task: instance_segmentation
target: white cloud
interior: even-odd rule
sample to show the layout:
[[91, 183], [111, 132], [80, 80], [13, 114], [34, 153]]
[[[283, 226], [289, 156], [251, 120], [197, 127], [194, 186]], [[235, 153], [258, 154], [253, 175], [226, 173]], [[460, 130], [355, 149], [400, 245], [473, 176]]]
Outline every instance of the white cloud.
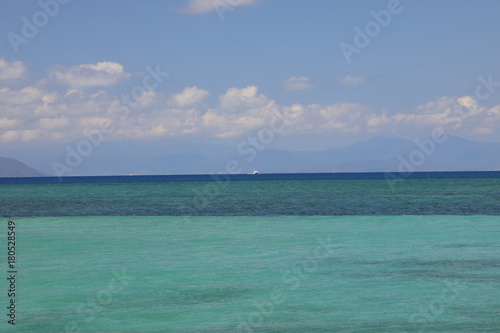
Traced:
[[386, 112], [384, 111], [380, 114], [373, 114], [368, 117], [366, 123], [367, 127], [372, 129], [378, 127], [385, 125], [389, 125], [393, 123], [394, 120], [388, 117]]
[[42, 98], [42, 92], [38, 88], [34, 87], [27, 87], [17, 90], [12, 90], [8, 88], [0, 88], [0, 103], [20, 105], [27, 104], [31, 103], [37, 100]]
[[12, 80], [21, 78], [25, 73], [26, 69], [23, 63], [20, 61], [7, 62], [4, 58], [0, 58], [0, 80]]
[[191, 87], [184, 88], [182, 92], [175, 94], [171, 97], [170, 104], [180, 107], [186, 107], [200, 102], [204, 99], [209, 96], [210, 93], [206, 90], [200, 89], [195, 86]]
[[262, 0], [189, 0], [185, 7], [176, 10], [182, 13], [195, 15], [200, 14], [218, 11], [223, 11], [232, 10], [236, 7], [243, 7], [252, 5], [256, 4]]
[[140, 95], [135, 101], [138, 105], [139, 108], [145, 108], [151, 106], [155, 102], [157, 98], [157, 93], [153, 90], [148, 90]]
[[17, 127], [21, 125], [23, 121], [20, 119], [11, 119], [4, 117], [5, 118], [0, 118], [0, 129], [2, 129], [3, 130]]
[[49, 70], [49, 74], [57, 83], [74, 88], [81, 88], [99, 86], [109, 86], [116, 85], [121, 80], [130, 77], [129, 73], [125, 72], [122, 65], [115, 62], [100, 62], [95, 64], [84, 64], [75, 66], [68, 68], [60, 67]]
[[421, 131], [429, 136], [433, 129], [438, 128], [442, 129], [447, 133], [467, 137], [471, 137], [481, 135], [487, 135], [492, 133], [500, 126], [500, 114], [495, 114], [495, 110], [500, 106], [495, 106], [491, 108], [479, 105], [475, 99], [469, 96], [465, 96], [458, 98], [445, 96], [417, 107], [414, 113], [399, 113], [389, 117], [390, 121], [386, 122], [399, 132], [404, 134], [408, 131]]
[[468, 118], [475, 116], [487, 110], [484, 106], [479, 106], [471, 96], [465, 96], [458, 98], [445, 96], [438, 99], [438, 100], [429, 102], [417, 107], [417, 114], [406, 114], [407, 118], [412, 117], [419, 119], [424, 123], [429, 123], [435, 125], [445, 125], [457, 117]]
[[[435, 127], [442, 127], [449, 133], [466, 136], [491, 135], [500, 129], [500, 106], [486, 107], [470, 96], [457, 97], [445, 97], [423, 104], [408, 112], [392, 114], [386, 111], [373, 110], [367, 106], [356, 103], [339, 102], [330, 104], [278, 104], [274, 99], [260, 92], [257, 86], [231, 87], [221, 94], [213, 106], [202, 102], [209, 96], [209, 92], [194, 86], [186, 87], [176, 94], [170, 96], [154, 91], [147, 91], [136, 99], [136, 106], [125, 118], [120, 98], [123, 92], [111, 93], [107, 90], [91, 91], [77, 87], [71, 87], [65, 91], [51, 91], [44, 85], [32, 86], [28, 85], [18, 89], [0, 88], [0, 142], [29, 141], [56, 141], [67, 142], [84, 137], [83, 130], [98, 130], [103, 122], [111, 123], [116, 129], [105, 135], [105, 140], [113, 140], [170, 137], [193, 135], [223, 138], [245, 136], [270, 125], [277, 115], [286, 115], [287, 123], [280, 135], [334, 133], [341, 134], [366, 133], [381, 133], [395, 135], [416, 131], [422, 136], [430, 135]], [[113, 72], [112, 67], [92, 65], [90, 71], [98, 76], [103, 72], [112, 75], [124, 73], [121, 67]], [[70, 69], [65, 72], [78, 72], [82, 66], [77, 66], [78, 70]]]
[[38, 120], [37, 126], [39, 129], [46, 130], [52, 130], [66, 128], [70, 123], [69, 119], [67, 117], [61, 116], [62, 117], [54, 118], [42, 118]]
[[293, 76], [288, 79], [282, 82], [281, 81], [281, 86], [288, 90], [302, 90], [311, 89], [312, 87], [312, 81], [310, 78], [304, 77], [299, 77]]
[[93, 116], [91, 117], [87, 117], [81, 118], [78, 122], [78, 123], [82, 128], [93, 129], [98, 129], [101, 123], [110, 121], [112, 120], [106, 117], [97, 116]]
[[0, 137], [0, 141], [8, 142], [11, 141], [26, 141], [24, 142], [34, 141], [38, 139], [39, 137], [39, 131], [29, 129], [31, 130], [12, 130], [4, 132]]
[[249, 86], [245, 88], [229, 88], [223, 95], [219, 96], [220, 105], [220, 110], [226, 112], [233, 113], [240, 112], [264, 106], [270, 102], [270, 99], [266, 96], [262, 94], [258, 94], [258, 86]]
[[351, 86], [356, 86], [361, 85], [365, 83], [368, 77], [366, 76], [353, 76], [349, 75], [341, 79], [341, 81], [342, 85]]
[[494, 132], [495, 131], [491, 128], [483, 127], [477, 127], [473, 129], [472, 133], [475, 135], [488, 135]]

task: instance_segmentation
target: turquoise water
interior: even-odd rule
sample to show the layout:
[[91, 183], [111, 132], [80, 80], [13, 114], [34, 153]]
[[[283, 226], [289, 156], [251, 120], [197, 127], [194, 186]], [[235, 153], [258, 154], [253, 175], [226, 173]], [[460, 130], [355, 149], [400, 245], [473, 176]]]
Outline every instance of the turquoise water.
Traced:
[[[39, 332], [497, 332], [500, 325], [500, 179], [451, 179], [427, 177], [403, 180], [393, 189], [382, 179], [299, 179], [244, 180], [231, 182], [198, 180], [166, 181], [112, 181], [108, 178], [74, 182], [36, 184], [30, 181], [0, 185], [0, 199], [3, 221], [16, 221], [16, 326], [9, 325], [4, 313], [0, 331]], [[9, 280], [2, 278], [0, 303], [5, 310], [8, 303]], [[1, 242], [6, 249], [7, 223], [3, 223]], [[7, 254], [5, 250], [1, 258], [7, 278]]]
[[[357, 332], [479, 332], [497, 331], [500, 326], [500, 273], [500, 224], [497, 217], [481, 216], [393, 216], [289, 217], [192, 217], [186, 220], [180, 217], [113, 217], [21, 218], [17, 220], [19, 243], [19, 310], [17, 332], [64, 332], [67, 325], [74, 325], [83, 332]], [[114, 272], [123, 277], [123, 283], [119, 282], [110, 291], [109, 284], [115, 277]], [[100, 307], [91, 307], [95, 301]]]

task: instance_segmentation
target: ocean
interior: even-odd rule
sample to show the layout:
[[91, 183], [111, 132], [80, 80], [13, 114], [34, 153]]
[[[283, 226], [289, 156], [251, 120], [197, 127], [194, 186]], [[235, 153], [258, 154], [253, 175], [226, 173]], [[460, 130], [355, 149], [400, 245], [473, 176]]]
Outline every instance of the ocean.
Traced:
[[[366, 173], [157, 176], [72, 177], [62, 178], [0, 178], [0, 213], [2, 220], [0, 259], [3, 263], [0, 304], [4, 310], [0, 332], [399, 332], [500, 332], [500, 172], [441, 172], [405, 174]], [[14, 255], [8, 253], [8, 241], [15, 241]], [[7, 239], [13, 230], [15, 240]]]

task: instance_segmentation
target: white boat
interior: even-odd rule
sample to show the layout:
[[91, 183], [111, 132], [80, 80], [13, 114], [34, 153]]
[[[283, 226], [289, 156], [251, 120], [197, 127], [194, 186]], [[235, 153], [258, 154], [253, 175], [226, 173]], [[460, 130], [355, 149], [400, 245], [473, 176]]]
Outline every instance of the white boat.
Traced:
[[256, 170], [251, 173], [255, 175], [258, 174], [260, 173]]

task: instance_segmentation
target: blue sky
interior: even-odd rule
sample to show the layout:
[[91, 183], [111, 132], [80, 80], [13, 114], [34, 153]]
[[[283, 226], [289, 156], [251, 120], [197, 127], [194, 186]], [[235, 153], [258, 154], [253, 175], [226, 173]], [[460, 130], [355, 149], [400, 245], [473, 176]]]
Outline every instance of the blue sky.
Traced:
[[[49, 145], [71, 142], [84, 138], [84, 131], [97, 131], [103, 123], [112, 124], [113, 129], [105, 133], [105, 140], [159, 140], [165, 138], [234, 144], [269, 125], [276, 113], [293, 114], [273, 145], [279, 148], [314, 149], [347, 144], [379, 135], [416, 139], [430, 136], [434, 128], [442, 128], [448, 133], [480, 141], [500, 142], [500, 43], [496, 40], [500, 33], [500, 3], [496, 1], [402, 1], [250, 0], [99, 1], [62, 0], [22, 1], [4, 0], [0, 7], [0, 146]], [[131, 93], [148, 74], [147, 67], [169, 73], [154, 89], [141, 90], [127, 117], [118, 117], [116, 109], [122, 106], [121, 95]], [[365, 33], [371, 22], [373, 30], [368, 45], [358, 48], [348, 62], [340, 46], [348, 44], [355, 47], [356, 27]], [[23, 35], [24, 16], [32, 25], [36, 19], [42, 20], [36, 33], [28, 38]], [[375, 20], [373, 13], [390, 13], [383, 26]], [[51, 17], [43, 12], [41, 3], [56, 11]], [[462, 117], [460, 126], [454, 126], [456, 117]]]

